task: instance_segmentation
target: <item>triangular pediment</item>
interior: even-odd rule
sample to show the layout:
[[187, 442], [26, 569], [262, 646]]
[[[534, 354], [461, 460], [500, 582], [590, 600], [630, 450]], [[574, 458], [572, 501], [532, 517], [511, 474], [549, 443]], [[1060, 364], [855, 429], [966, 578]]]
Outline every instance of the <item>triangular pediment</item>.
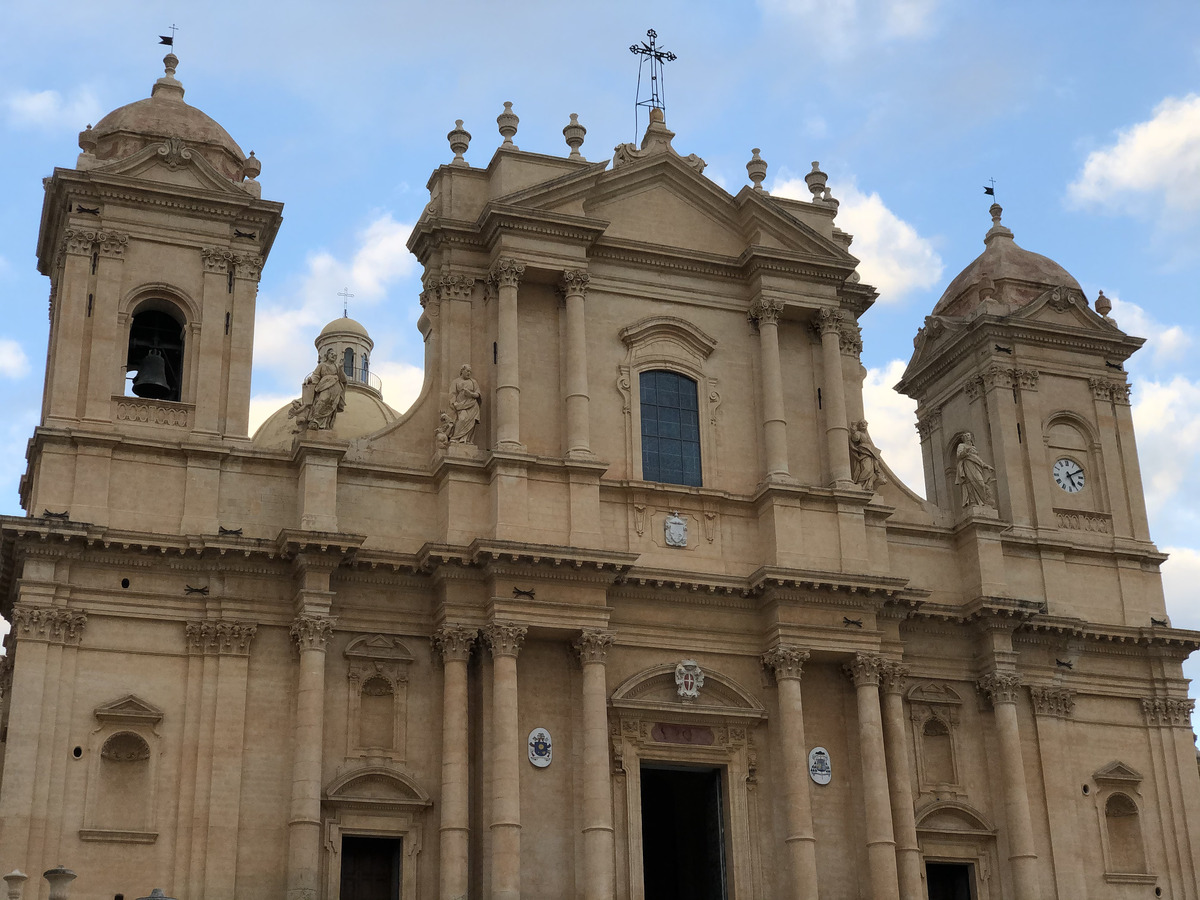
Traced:
[[197, 149], [189, 147], [174, 138], [160, 143], [152, 144], [126, 158], [89, 170], [97, 174], [119, 176], [166, 185], [176, 189], [187, 188], [223, 193], [246, 199], [248, 193], [217, 170]]
[[1114, 761], [1103, 767], [1093, 774], [1093, 779], [1098, 783], [1121, 784], [1130, 785], [1139, 783], [1143, 780], [1143, 776], [1133, 768], [1118, 760]]
[[1091, 308], [1082, 292], [1068, 287], [1056, 287], [1047, 290], [1031, 303], [1011, 313], [1013, 318], [1044, 323], [1057, 327], [1078, 328], [1110, 334], [1123, 334], [1115, 322], [1100, 315]]
[[345, 651], [345, 657], [354, 658], [408, 662], [413, 661], [414, 657], [404, 643], [394, 636], [378, 634], [357, 637], [350, 642]]
[[130, 694], [102, 705], [94, 709], [94, 714], [97, 719], [104, 721], [155, 723], [161, 721], [164, 711], [134, 695]]

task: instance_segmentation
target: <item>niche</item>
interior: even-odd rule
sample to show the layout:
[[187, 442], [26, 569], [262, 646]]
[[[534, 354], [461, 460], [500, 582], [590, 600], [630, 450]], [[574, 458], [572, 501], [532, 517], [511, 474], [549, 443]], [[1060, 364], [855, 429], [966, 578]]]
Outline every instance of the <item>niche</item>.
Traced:
[[89, 773], [85, 802], [84, 828], [79, 832], [82, 840], [146, 843], [155, 841], [155, 786], [159, 739], [155, 728], [162, 718], [162, 711], [131, 694], [93, 710], [99, 725], [89, 738], [92, 763]]
[[404, 644], [395, 637], [379, 634], [359, 637], [351, 641], [345, 652], [348, 663], [348, 711], [346, 756], [356, 758], [381, 758], [396, 762], [404, 762], [406, 753], [408, 667], [414, 659]]
[[962, 793], [957, 767], [956, 729], [959, 722], [959, 711], [962, 700], [956, 692], [946, 684], [927, 682], [916, 685], [908, 691], [919, 788], [922, 793], [957, 794]]
[[1094, 793], [1101, 829], [1106, 881], [1117, 883], [1153, 883], [1157, 877], [1149, 873], [1141, 818], [1140, 793], [1141, 774], [1125, 763], [1114, 761], [1092, 775], [1098, 789]]

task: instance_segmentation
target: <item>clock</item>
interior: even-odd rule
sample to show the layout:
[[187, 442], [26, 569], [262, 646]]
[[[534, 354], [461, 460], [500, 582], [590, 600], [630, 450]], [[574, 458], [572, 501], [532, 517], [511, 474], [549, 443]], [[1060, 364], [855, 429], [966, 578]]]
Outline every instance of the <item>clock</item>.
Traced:
[[1052, 471], [1054, 480], [1061, 489], [1069, 493], [1077, 493], [1083, 489], [1085, 484], [1085, 476], [1084, 471], [1078, 463], [1069, 458], [1060, 458], [1053, 464]]

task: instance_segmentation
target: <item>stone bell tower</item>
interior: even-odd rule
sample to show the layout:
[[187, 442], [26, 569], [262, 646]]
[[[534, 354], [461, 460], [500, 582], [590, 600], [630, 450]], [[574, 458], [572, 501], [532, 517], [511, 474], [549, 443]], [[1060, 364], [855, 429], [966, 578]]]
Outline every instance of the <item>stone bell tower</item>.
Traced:
[[[51, 279], [49, 348], [41, 427], [34, 443], [44, 458], [34, 461], [21, 493], [28, 509], [106, 506], [106, 497], [73, 497], [70, 484], [97, 485], [114, 436], [137, 435], [154, 440], [202, 442], [247, 438], [255, 301], [259, 277], [281, 221], [282, 204], [262, 200], [256, 178], [262, 167], [252, 152], [248, 158], [220, 124], [184, 101], [184, 89], [175, 76], [177, 58], [170, 53], [149, 98], [120, 107], [80, 134], [81, 153], [74, 169], [59, 168], [48, 178], [37, 249], [39, 270]], [[94, 449], [54, 438], [61, 430], [106, 437]], [[35, 496], [52, 480], [57, 486], [44, 496]]]

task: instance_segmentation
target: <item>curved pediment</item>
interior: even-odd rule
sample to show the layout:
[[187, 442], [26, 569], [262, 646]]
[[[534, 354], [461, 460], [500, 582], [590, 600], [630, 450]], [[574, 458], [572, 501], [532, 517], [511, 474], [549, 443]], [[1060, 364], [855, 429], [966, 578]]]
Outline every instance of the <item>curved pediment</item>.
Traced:
[[385, 766], [369, 766], [344, 773], [328, 785], [325, 791], [325, 800], [336, 805], [395, 809], [418, 806], [423, 807], [432, 805], [430, 798], [409, 776]]
[[981, 836], [995, 834], [995, 829], [986, 819], [982, 813], [969, 805], [958, 801], [940, 801], [931, 804], [916, 812], [916, 826], [918, 831], [933, 832], [944, 835]]
[[676, 661], [658, 665], [638, 673], [621, 684], [612, 695], [612, 706], [617, 709], [637, 710], [678, 711], [704, 715], [758, 719], [765, 718], [765, 708], [748, 690], [729, 677], [712, 670], [703, 669], [703, 682], [695, 699], [682, 698], [676, 679]]

